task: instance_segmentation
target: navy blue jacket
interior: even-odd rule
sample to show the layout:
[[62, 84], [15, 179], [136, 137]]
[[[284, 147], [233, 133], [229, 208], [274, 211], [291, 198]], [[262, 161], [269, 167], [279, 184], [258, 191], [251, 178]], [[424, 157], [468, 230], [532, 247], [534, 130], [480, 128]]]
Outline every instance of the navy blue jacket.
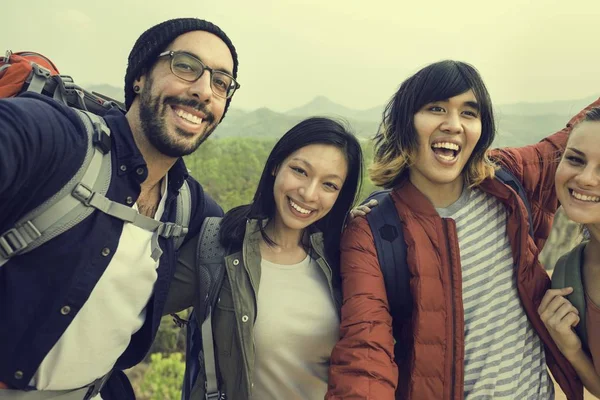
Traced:
[[[84, 304], [115, 253], [123, 225], [122, 221], [96, 211], [78, 225], [34, 250], [14, 258], [0, 267], [0, 381], [18, 389], [25, 389], [40, 364]], [[0, 234], [11, 228], [18, 219], [57, 192], [79, 169], [85, 153], [87, 137], [83, 125], [73, 110], [45, 96], [28, 94], [17, 98], [0, 100]], [[128, 205], [127, 197], [136, 201], [140, 193], [140, 185], [147, 177], [146, 163], [135, 144], [126, 118], [120, 111], [112, 110], [105, 117], [112, 136], [112, 180], [106, 196], [113, 201]], [[133, 335], [130, 345], [117, 361], [116, 369], [129, 368], [142, 360], [149, 349], [158, 329], [164, 304], [176, 263], [176, 254], [173, 241], [160, 237], [159, 242], [162, 250], [154, 292], [148, 304], [146, 321], [141, 329]], [[222, 216], [222, 210], [210, 197], [204, 194], [201, 185], [189, 176], [183, 160], [178, 160], [169, 172], [167, 195], [162, 221], [171, 223], [175, 220], [177, 192], [186, 178], [189, 183], [192, 200], [191, 219], [187, 238], [193, 237], [199, 230], [205, 216]], [[60, 309], [65, 306], [70, 306], [70, 311], [64, 316]]]

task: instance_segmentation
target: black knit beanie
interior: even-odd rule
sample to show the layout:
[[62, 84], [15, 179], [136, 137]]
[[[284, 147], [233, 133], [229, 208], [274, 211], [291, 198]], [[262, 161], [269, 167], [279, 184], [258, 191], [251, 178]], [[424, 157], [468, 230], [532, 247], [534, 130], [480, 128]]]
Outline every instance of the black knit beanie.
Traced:
[[[136, 95], [133, 90], [134, 81], [144, 73], [148, 71], [157, 59], [158, 55], [165, 50], [168, 45], [179, 36], [187, 32], [199, 30], [211, 33], [219, 37], [228, 47], [231, 53], [233, 60], [233, 76], [237, 79], [238, 62], [236, 50], [231, 41], [223, 31], [217, 26], [207, 21], [194, 18], [180, 18], [166, 21], [152, 27], [146, 31], [138, 38], [131, 51], [128, 58], [128, 64], [125, 79], [125, 105], [128, 110]], [[230, 103], [231, 98], [228, 98], [224, 110], [223, 119]]]

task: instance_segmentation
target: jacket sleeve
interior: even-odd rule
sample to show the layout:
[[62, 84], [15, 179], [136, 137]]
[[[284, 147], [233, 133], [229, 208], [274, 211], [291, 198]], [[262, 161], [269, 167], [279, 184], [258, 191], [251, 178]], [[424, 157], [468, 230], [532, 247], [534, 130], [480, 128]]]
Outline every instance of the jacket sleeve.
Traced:
[[584, 117], [585, 113], [592, 108], [600, 106], [600, 98], [574, 116], [563, 129], [547, 137], [535, 144], [519, 148], [512, 148], [496, 149], [491, 152], [491, 157], [513, 173], [523, 184], [524, 189], [528, 194], [532, 209], [534, 229], [537, 245], [544, 243], [550, 232], [553, 217], [559, 205], [555, 191], [554, 178], [558, 164], [566, 147], [568, 138], [573, 126]]
[[199, 276], [197, 258], [197, 248], [199, 245], [201, 225], [207, 217], [223, 217], [223, 210], [211, 197], [204, 192], [200, 184], [194, 178], [188, 178], [192, 195], [192, 202], [195, 206], [193, 207], [189, 231], [179, 251], [174, 275], [169, 288], [169, 291], [163, 312], [164, 316], [172, 313], [181, 311], [192, 306], [194, 301], [198, 300], [199, 286]]
[[79, 132], [78, 128], [82, 128], [82, 124], [73, 112], [66, 112], [64, 107], [28, 97], [0, 99], [0, 198], [8, 201], [18, 197], [24, 190], [31, 194], [40, 190], [32, 187], [32, 182], [41, 187], [49, 176], [64, 176], [65, 184], [72, 174], [73, 164], [81, 165], [85, 152], [77, 152], [78, 148], [86, 149], [87, 138], [84, 132]]
[[341, 244], [341, 267], [343, 302], [341, 314], [342, 318], [340, 332], [341, 338], [333, 350], [329, 374], [329, 389], [325, 399], [370, 399], [383, 400], [394, 399], [398, 378], [398, 370], [393, 360], [394, 342], [392, 331], [392, 319], [390, 314], [384, 281], [379, 265], [371, 231], [365, 218], [355, 218], [344, 232]]
[[162, 315], [166, 315], [181, 311], [193, 305], [194, 297], [198, 292], [198, 274], [196, 268], [196, 250], [198, 243], [200, 234], [198, 233], [184, 243], [180, 249], [175, 271], [174, 275], [169, 287], [169, 291]]

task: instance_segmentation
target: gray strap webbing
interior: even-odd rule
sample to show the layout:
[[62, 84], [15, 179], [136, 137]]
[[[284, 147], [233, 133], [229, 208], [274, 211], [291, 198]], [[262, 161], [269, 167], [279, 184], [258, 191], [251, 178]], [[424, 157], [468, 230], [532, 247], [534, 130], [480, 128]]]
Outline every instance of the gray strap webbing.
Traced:
[[191, 195], [189, 187], [187, 180], [184, 181], [179, 191], [177, 199], [176, 217], [175, 224], [180, 226], [186, 231], [174, 239], [175, 240], [174, 244], [176, 249], [180, 248], [187, 232], [191, 216]]
[[154, 232], [151, 243], [151, 256], [156, 262], [161, 257], [162, 253], [158, 241], [158, 235], [167, 238], [178, 238], [187, 233], [187, 228], [175, 223], [165, 223], [143, 215], [132, 208], [113, 201], [98, 193], [92, 192], [82, 185], [78, 185], [73, 193], [74, 197], [78, 198], [81, 202], [101, 211], [106, 214], [127, 222], [148, 231]]
[[42, 91], [46, 85], [46, 81], [50, 75], [50, 71], [36, 64], [32, 64], [33, 69], [31, 75], [31, 80], [27, 89], [28, 92], [42, 93]]
[[27, 91], [33, 92], [41, 94], [46, 84], [47, 80], [51, 75], [49, 70], [36, 64], [37, 63], [32, 63], [32, 70], [30, 82], [28, 86]]
[[105, 385], [111, 375], [112, 371], [110, 372], [84, 387], [78, 389], [64, 390], [44, 390], [40, 391], [34, 390], [30, 391], [14, 390], [4, 390], [0, 389], [0, 399], [5, 400], [93, 400], [100, 392]]
[[206, 374], [205, 389], [206, 399], [219, 399], [220, 394], [218, 386], [215, 357], [214, 344], [212, 325], [212, 316], [211, 307], [209, 306], [206, 317], [201, 327], [202, 333], [202, 342], [205, 366], [205, 376]]
[[82, 389], [68, 390], [57, 390], [31, 391], [9, 390], [0, 390], [0, 399], [5, 400], [83, 400], [89, 388], [80, 388]]

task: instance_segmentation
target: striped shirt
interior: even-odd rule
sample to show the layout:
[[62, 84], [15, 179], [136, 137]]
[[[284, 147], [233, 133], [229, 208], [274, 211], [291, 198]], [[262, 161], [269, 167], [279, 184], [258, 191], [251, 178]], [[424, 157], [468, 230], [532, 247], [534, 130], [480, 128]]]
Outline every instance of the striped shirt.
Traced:
[[512, 252], [506, 230], [507, 212], [503, 204], [493, 196], [477, 189], [465, 189], [460, 198], [449, 207], [436, 209], [441, 217], [453, 219], [456, 223], [462, 270], [462, 292], [465, 324], [464, 399], [536, 399], [554, 399], [554, 389], [547, 370], [543, 344], [527, 318], [518, 296]]

